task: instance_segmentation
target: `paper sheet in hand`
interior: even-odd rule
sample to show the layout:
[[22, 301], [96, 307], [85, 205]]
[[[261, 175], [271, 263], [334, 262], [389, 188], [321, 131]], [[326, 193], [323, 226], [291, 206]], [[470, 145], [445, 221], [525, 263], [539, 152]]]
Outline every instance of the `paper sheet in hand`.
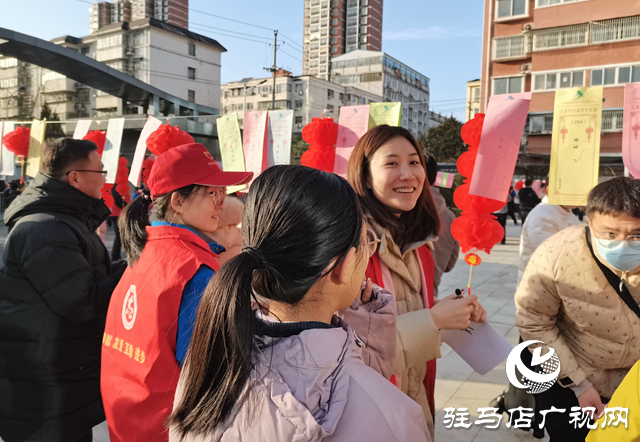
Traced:
[[441, 330], [441, 335], [442, 341], [446, 343], [466, 362], [478, 373], [484, 375], [490, 371], [505, 360], [514, 347], [487, 322], [481, 323], [472, 322], [470, 327], [474, 329], [470, 334], [463, 330]]

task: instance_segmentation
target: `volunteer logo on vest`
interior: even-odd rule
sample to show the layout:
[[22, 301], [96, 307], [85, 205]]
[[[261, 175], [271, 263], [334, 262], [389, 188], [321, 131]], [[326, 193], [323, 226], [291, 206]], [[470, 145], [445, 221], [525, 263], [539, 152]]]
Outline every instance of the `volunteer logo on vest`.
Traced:
[[[546, 345], [543, 341], [531, 340], [520, 343], [510, 353], [506, 362], [506, 374], [511, 384], [515, 387], [521, 389], [527, 389], [527, 393], [532, 394], [536, 394], [546, 391], [552, 387], [556, 381], [560, 373], [560, 361], [558, 355], [552, 347], [546, 346], [548, 350], [544, 355], [541, 355], [542, 347], [535, 348], [532, 353], [532, 357], [531, 366], [538, 371], [529, 370], [522, 360], [522, 352], [526, 350], [533, 344], [541, 344]], [[519, 380], [516, 371], [516, 366], [521, 376]]]
[[124, 299], [123, 307], [122, 312], [122, 316], [123, 324], [126, 330], [130, 330], [133, 326], [136, 318], [137, 312], [137, 298], [136, 289], [135, 285], [131, 285]]

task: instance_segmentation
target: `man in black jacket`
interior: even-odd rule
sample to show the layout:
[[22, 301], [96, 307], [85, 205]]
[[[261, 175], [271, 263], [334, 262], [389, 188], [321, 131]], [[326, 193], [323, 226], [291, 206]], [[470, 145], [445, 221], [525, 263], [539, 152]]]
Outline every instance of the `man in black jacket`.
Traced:
[[525, 182], [524, 187], [519, 191], [518, 196], [520, 203], [520, 213], [523, 226], [526, 218], [533, 208], [540, 204], [541, 200], [538, 196], [535, 191], [532, 187], [533, 182], [529, 178]]
[[102, 200], [100, 191], [105, 181], [101, 160], [94, 142], [61, 138], [50, 144], [43, 154], [43, 169], [29, 186], [6, 211], [4, 220], [11, 230], [4, 248], [3, 259], [5, 267], [0, 272], [0, 436], [5, 442], [24, 441], [48, 441], [83, 442], [92, 440], [92, 427], [105, 420], [100, 392], [100, 358], [105, 319], [111, 295], [125, 269], [124, 262], [111, 264], [107, 250], [95, 230], [111, 213]]

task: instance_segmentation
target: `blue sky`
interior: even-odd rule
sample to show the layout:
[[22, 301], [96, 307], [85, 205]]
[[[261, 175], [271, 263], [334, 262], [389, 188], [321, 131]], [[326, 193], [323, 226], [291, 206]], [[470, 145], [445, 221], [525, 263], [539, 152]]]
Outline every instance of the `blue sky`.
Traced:
[[[482, 41], [483, 0], [384, 0], [383, 23], [383, 51], [430, 78], [432, 110], [455, 115], [459, 120], [464, 118], [466, 81], [480, 77]], [[190, 0], [190, 20], [191, 30], [216, 39], [229, 50], [222, 57], [222, 83], [246, 77], [265, 77], [269, 75], [263, 68], [272, 65], [273, 52], [269, 44], [273, 39], [273, 31], [249, 26], [196, 12], [200, 11], [249, 23], [271, 29], [276, 29], [287, 38], [278, 55], [278, 66], [290, 69], [296, 74], [302, 73], [301, 51], [303, 24], [303, 0], [235, 0], [229, 1], [207, 0]], [[77, 0], [0, 0], [0, 26], [45, 39], [51, 39], [62, 35], [85, 36], [89, 31], [89, 3]]]

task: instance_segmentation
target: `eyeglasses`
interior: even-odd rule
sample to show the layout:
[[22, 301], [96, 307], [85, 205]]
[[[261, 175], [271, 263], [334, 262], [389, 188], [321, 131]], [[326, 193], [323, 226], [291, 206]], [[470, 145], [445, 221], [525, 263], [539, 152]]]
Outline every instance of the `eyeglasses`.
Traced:
[[590, 224], [590, 228], [597, 234], [595, 238], [611, 241], [610, 245], [613, 248], [617, 247], [622, 241], [626, 242], [635, 248], [640, 248], [640, 234], [636, 234], [630, 235], [623, 239], [617, 238], [619, 237], [615, 233], [611, 232], [602, 233], [598, 231]]
[[217, 207], [223, 205], [225, 201], [226, 197], [226, 187], [219, 187], [212, 191], [207, 193], [207, 195], [212, 197], [213, 199], [214, 205]]
[[378, 245], [381, 241], [373, 230], [369, 229], [367, 229], [366, 234], [366, 241], [364, 245], [364, 246], [368, 248], [369, 257], [373, 256], [375, 253], [377, 249]]
[[108, 171], [104, 170], [71, 170], [66, 173], [67, 177], [71, 172], [88, 172], [99, 173], [106, 177], [106, 176], [108, 173]]

